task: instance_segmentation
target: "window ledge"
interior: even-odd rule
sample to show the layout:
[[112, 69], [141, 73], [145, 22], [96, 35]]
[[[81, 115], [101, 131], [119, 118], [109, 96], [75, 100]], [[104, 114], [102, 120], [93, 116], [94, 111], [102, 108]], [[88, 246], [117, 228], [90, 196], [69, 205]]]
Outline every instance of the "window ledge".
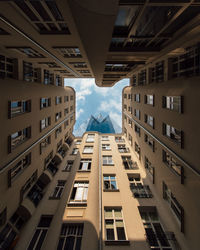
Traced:
[[62, 198], [60, 197], [54, 197], [50, 196], [49, 199], [50, 200], [60, 200]]
[[69, 202], [67, 203], [68, 207], [86, 207], [87, 206], [87, 202]]
[[121, 190], [117, 189], [103, 189], [104, 192], [119, 192]]
[[122, 241], [118, 240], [106, 240], [105, 243], [105, 245], [130, 245], [130, 241], [126, 240], [120, 240]]
[[83, 173], [81, 172], [86, 173], [90, 173], [92, 171], [90, 170], [79, 170], [76, 172]]
[[63, 169], [62, 172], [71, 172], [71, 170], [67, 170]]
[[111, 151], [111, 149], [102, 149], [102, 151]]
[[114, 163], [110, 164], [103, 164], [103, 166], [114, 166]]
[[93, 152], [84, 152], [81, 154], [93, 154]]

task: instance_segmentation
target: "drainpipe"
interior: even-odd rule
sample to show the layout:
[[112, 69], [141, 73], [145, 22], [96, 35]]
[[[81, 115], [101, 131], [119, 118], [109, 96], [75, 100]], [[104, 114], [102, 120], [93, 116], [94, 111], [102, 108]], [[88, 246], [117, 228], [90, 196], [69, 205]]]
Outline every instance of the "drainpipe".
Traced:
[[99, 143], [99, 245], [98, 249], [101, 250], [102, 250], [102, 172], [101, 167], [102, 169], [101, 162], [101, 136], [99, 133], [98, 145]]

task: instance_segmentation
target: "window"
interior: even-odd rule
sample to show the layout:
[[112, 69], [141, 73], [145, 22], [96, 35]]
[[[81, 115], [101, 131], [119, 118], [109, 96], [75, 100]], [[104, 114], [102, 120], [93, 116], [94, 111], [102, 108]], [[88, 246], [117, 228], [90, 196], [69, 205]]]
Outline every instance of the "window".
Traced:
[[49, 72], [49, 70], [44, 70], [44, 84], [48, 85], [49, 84], [54, 85], [54, 74]]
[[28, 127], [20, 131], [16, 132], [12, 134], [8, 138], [9, 143], [8, 144], [8, 152], [11, 153], [11, 151], [31, 137], [31, 127]]
[[128, 106], [128, 112], [132, 114], [132, 107]]
[[126, 141], [121, 137], [115, 137], [115, 140], [117, 143], [124, 142]]
[[170, 154], [163, 150], [163, 161], [172, 171], [180, 176], [181, 176], [181, 184], [185, 183], [184, 182], [184, 170], [183, 166], [178, 163]]
[[60, 234], [59, 242], [58, 243], [57, 250], [62, 250], [66, 249], [66, 246], [69, 246], [71, 250], [81, 250], [81, 245], [82, 237], [83, 233], [84, 225], [83, 223], [63, 223], [62, 226]]
[[140, 174], [128, 174], [129, 183], [130, 185], [130, 189], [132, 192], [134, 197], [137, 198], [151, 198], [153, 197], [150, 189], [148, 185], [143, 185], [143, 184], [140, 178]]
[[172, 248], [170, 244], [170, 241], [175, 239], [175, 238], [172, 232], [171, 235], [164, 231], [164, 230], [161, 224], [155, 207], [150, 207], [148, 212], [147, 207], [139, 207], [140, 216], [141, 216], [144, 227], [146, 234], [148, 244], [149, 242], [150, 249], [154, 250], [152, 249], [172, 250]]
[[112, 158], [112, 156], [103, 156], [103, 165], [114, 165]]
[[177, 200], [176, 198], [171, 191], [163, 181], [163, 197], [169, 204], [172, 211], [180, 226], [181, 232], [184, 232], [184, 210], [183, 208]]
[[28, 3], [24, 2], [14, 2], [17, 6], [30, 21], [33, 26], [39, 33], [39, 34], [44, 35], [70, 34], [67, 24], [64, 20], [64, 19], [56, 3], [56, 1], [46, 1], [44, 5], [40, 2], [34, 1], [29, 5]]
[[32, 175], [25, 183], [22, 187], [20, 191], [20, 200], [22, 201], [26, 192], [29, 190], [32, 185], [37, 179], [37, 169]]
[[107, 136], [102, 136], [101, 139], [103, 141], [109, 141], [109, 137]]
[[141, 153], [139, 145], [135, 142], [135, 151], [139, 159], [140, 159], [140, 155]]
[[0, 233], [0, 249], [4, 250], [5, 249], [11, 249], [13, 247], [13, 243], [15, 242], [17, 235], [17, 233], [9, 223], [7, 223]]
[[55, 122], [57, 122], [60, 118], [61, 120], [62, 115], [62, 112], [57, 112], [55, 115]]
[[128, 118], [128, 123], [132, 129], [132, 123], [131, 119]]
[[46, 108], [51, 106], [51, 98], [41, 98], [40, 101], [40, 109]]
[[87, 137], [86, 142], [94, 142], [95, 135], [93, 134], [88, 134]]
[[152, 137], [146, 134], [144, 134], [144, 140], [152, 149], [154, 153], [155, 146], [155, 143]]
[[87, 203], [87, 199], [88, 193], [89, 182], [87, 181], [75, 181], [71, 195], [70, 200], [69, 204], [70, 203], [80, 203], [78, 204], [82, 203], [83, 205]]
[[93, 153], [93, 146], [85, 146], [83, 152], [84, 153]]
[[52, 47], [56, 50], [64, 57], [67, 58], [80, 58], [82, 57], [80, 51], [78, 47]]
[[67, 163], [63, 171], [66, 172], [70, 172], [73, 165], [73, 162], [75, 162], [70, 160], [68, 161], [67, 162]]
[[65, 185], [66, 183], [66, 181], [64, 180], [59, 180], [58, 179], [57, 184], [52, 195], [51, 194], [50, 199], [60, 199]]
[[29, 58], [44, 58], [44, 56], [34, 49], [33, 49], [30, 47], [5, 47], [8, 49], [12, 50], [16, 52], [16, 51], [22, 55], [24, 56], [25, 55]]
[[146, 83], [146, 69], [142, 70], [140, 70], [142, 71], [138, 73], [138, 85], [145, 85]]
[[34, 205], [36, 207], [38, 206], [43, 197], [43, 191], [44, 185], [39, 179], [35, 184], [30, 190], [27, 195], [27, 196]]
[[102, 144], [102, 150], [106, 151], [107, 149], [107, 151], [111, 150], [110, 144]]
[[145, 104], [148, 104], [154, 106], [154, 98], [155, 100], [154, 95], [145, 95]]
[[128, 94], [128, 99], [132, 100], [132, 94]]
[[115, 191], [119, 189], [117, 187], [116, 176], [114, 175], [104, 175], [103, 177], [104, 187], [104, 191], [112, 191], [116, 190]]
[[81, 159], [80, 166], [79, 167], [79, 171], [90, 171], [91, 169], [91, 164], [92, 160], [90, 159]]
[[64, 129], [66, 129], [69, 124], [69, 120], [68, 120], [64, 122]]
[[51, 151], [47, 156], [44, 161], [44, 165], [45, 167], [49, 164], [53, 157], [53, 151]]
[[152, 164], [146, 156], [145, 157], [145, 168], [148, 172], [151, 178], [153, 185], [155, 182], [154, 178], [155, 174], [154, 167], [153, 168]]
[[66, 116], [69, 112], [69, 108], [65, 108], [67, 109], [64, 109], [64, 115]]
[[128, 153], [129, 152], [129, 148], [127, 148], [125, 144], [118, 144], [118, 151], [121, 153]]
[[40, 121], [40, 131], [41, 131], [51, 125], [51, 117], [47, 117], [43, 119]]
[[135, 124], [135, 131], [140, 137], [140, 127]]
[[128, 140], [131, 146], [132, 146], [132, 137], [129, 133], [128, 135]]
[[75, 143], [75, 145], [80, 145], [82, 141], [83, 140], [76, 140]]
[[53, 219], [53, 215], [42, 215], [39, 222], [35, 232], [32, 238], [31, 242], [30, 242], [28, 247], [27, 250], [37, 249], [41, 249], [47, 233], [48, 232], [48, 228], [50, 227], [52, 219]]
[[64, 102], [68, 102], [69, 100], [69, 96], [64, 96]]
[[[3, 212], [0, 212], [0, 226], [4, 225], [6, 223], [7, 215], [7, 208], [5, 208], [1, 211]], [[0, 245], [1, 247], [1, 242]]]
[[23, 157], [19, 162], [18, 160], [18, 163], [8, 171], [8, 186], [10, 187], [14, 181], [24, 170], [25, 169], [31, 164], [31, 153], [29, 153]]
[[61, 77], [58, 75], [56, 75], [55, 81], [55, 85], [58, 86], [62, 86], [62, 77]]
[[60, 96], [56, 96], [55, 98], [55, 102], [56, 106], [57, 104], [61, 104], [62, 102], [62, 97]]
[[182, 113], [183, 109], [182, 106], [183, 108], [183, 96], [164, 96], [162, 97], [163, 99], [163, 108], [164, 108], [175, 111], [181, 113]]
[[78, 152], [78, 148], [73, 148], [72, 153], [72, 155], [76, 155]]
[[71, 64], [76, 68], [87, 68], [87, 64], [84, 62], [68, 62]]
[[14, 61], [16, 60], [3, 56], [4, 55], [0, 55], [0, 79], [7, 77], [9, 78], [13, 78], [14, 76]]
[[8, 105], [9, 105], [9, 118], [12, 118], [21, 114], [31, 112], [31, 100], [27, 100], [29, 101], [10, 101]]
[[137, 169], [138, 168], [137, 163], [138, 162], [133, 162], [131, 158], [131, 156], [122, 156], [122, 160], [123, 162], [124, 168], [128, 170], [129, 169]]
[[105, 228], [106, 240], [109, 241], [123, 241], [127, 240], [124, 224], [122, 210], [121, 208], [105, 208], [104, 210], [105, 224]]
[[23, 61], [23, 77], [24, 81], [31, 82], [36, 82], [40, 81], [38, 71], [41, 69], [37, 68], [39, 69], [36, 68], [33, 68], [33, 64], [32, 63]]
[[140, 94], [135, 94], [134, 97], [135, 102], [141, 103], [140, 102]]
[[128, 105], [124, 104], [124, 110], [127, 111], [127, 106]]
[[163, 123], [163, 135], [164, 135], [170, 139], [177, 144], [181, 146], [182, 149], [183, 147], [183, 131], [181, 131], [177, 129], [170, 125]]
[[55, 138], [59, 137], [58, 136], [62, 131], [62, 127], [61, 126], [55, 130]]
[[149, 82], [151, 83], [156, 82], [160, 82], [164, 81], [164, 61], [159, 61], [161, 62], [157, 62], [154, 67], [150, 68], [149, 69], [149, 79], [150, 77]]
[[70, 101], [74, 100], [74, 96], [72, 94], [70, 97]]
[[127, 95], [128, 94], [124, 93], [124, 98], [127, 99]]
[[140, 119], [140, 110], [138, 109], [134, 109], [134, 113], [135, 117], [138, 117], [136, 118]]
[[73, 111], [73, 106], [70, 106], [70, 112]]
[[146, 115], [145, 113], [144, 118], [144, 122], [146, 123], [153, 128], [155, 127], [154, 117], [149, 115]]

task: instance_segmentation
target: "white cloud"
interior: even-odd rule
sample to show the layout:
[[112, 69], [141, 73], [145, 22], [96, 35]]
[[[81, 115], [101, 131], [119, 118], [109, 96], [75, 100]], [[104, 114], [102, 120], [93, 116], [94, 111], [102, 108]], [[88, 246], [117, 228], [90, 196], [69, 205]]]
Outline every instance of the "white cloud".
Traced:
[[121, 127], [122, 121], [122, 115], [119, 113], [113, 112], [109, 112], [109, 115], [112, 120], [119, 126]]
[[83, 109], [79, 109], [78, 111], [77, 109], [76, 115], [76, 119], [78, 119], [82, 112], [83, 114], [84, 110]]
[[111, 99], [107, 101], [102, 101], [100, 104], [100, 105], [98, 109], [98, 111], [101, 111], [108, 112], [112, 110], [112, 111], [116, 110], [115, 111], [121, 112], [122, 108], [121, 99], [120, 101], [118, 100]]

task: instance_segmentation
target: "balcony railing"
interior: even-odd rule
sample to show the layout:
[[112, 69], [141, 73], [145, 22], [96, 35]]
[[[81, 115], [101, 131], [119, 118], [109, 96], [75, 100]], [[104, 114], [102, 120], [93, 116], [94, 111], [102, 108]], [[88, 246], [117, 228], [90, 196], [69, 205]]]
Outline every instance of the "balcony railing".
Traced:
[[132, 192], [134, 197], [137, 198], [152, 198], [153, 196], [151, 191], [148, 185], [139, 185], [137, 186], [133, 184], [130, 184], [130, 188]]

